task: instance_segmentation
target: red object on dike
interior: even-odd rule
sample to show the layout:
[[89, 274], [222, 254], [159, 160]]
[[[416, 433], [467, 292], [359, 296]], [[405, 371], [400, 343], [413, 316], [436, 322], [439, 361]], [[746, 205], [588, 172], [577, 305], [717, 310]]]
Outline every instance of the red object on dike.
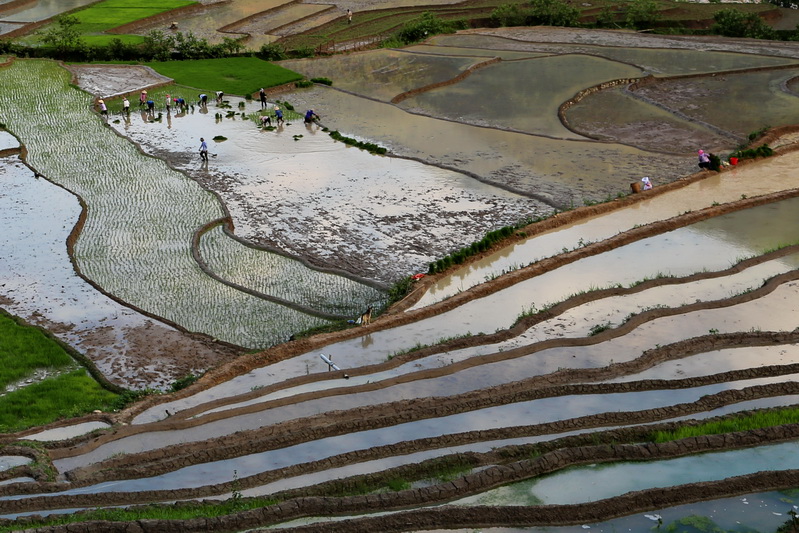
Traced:
[[419, 273], [412, 276], [413, 281], [414, 280], [418, 280], [426, 276], [425, 275], [424, 273]]
[[731, 157], [729, 160], [731, 165], [737, 165], [738, 163], [738, 158], [734, 157]]

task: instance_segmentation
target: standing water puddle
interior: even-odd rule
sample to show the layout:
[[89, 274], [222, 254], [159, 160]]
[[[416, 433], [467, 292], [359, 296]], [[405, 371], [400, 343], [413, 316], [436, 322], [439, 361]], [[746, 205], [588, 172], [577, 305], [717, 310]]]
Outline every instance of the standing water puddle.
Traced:
[[799, 442], [789, 442], [780, 444], [722, 452], [715, 452], [666, 460], [644, 462], [604, 464], [569, 469], [540, 479], [535, 479], [506, 486], [453, 502], [460, 505], [509, 505], [572, 504], [590, 502], [621, 495], [627, 492], [721, 479], [763, 471], [799, 468]]

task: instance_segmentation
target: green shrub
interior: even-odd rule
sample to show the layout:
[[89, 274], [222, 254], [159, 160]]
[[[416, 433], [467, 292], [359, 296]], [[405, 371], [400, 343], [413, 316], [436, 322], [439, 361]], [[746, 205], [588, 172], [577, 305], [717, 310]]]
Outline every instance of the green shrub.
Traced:
[[295, 82], [295, 86], [298, 88], [307, 88], [313, 86], [313, 82], [309, 80], [302, 80]]
[[311, 79], [311, 82], [316, 83], [323, 84], [328, 86], [332, 86], [333, 82], [329, 78], [323, 77], [315, 77]]
[[176, 380], [171, 384], [170, 389], [173, 393], [186, 388], [197, 381], [201, 377], [193, 374], [194, 373], [190, 373], [185, 376]]
[[492, 11], [489, 18], [492, 26], [512, 27], [513, 26], [522, 26], [527, 24], [527, 19], [530, 12], [524, 9], [518, 4], [503, 4]]
[[776, 39], [776, 32], [756, 13], [744, 13], [734, 8], [718, 10], [714, 15], [714, 23], [711, 29], [714, 33], [729, 37], [739, 37], [765, 39]]
[[286, 59], [288, 57], [284, 47], [277, 43], [269, 43], [261, 46], [257, 55], [262, 59], [268, 61], [278, 61]]
[[405, 24], [395, 37], [404, 44], [409, 44], [421, 41], [431, 36], [443, 33], [453, 33], [459, 29], [464, 29], [469, 26], [463, 21], [446, 21], [436, 16], [430, 12], [425, 12], [420, 17]]
[[579, 19], [580, 13], [579, 9], [562, 0], [531, 0], [529, 17], [527, 23], [528, 25], [539, 24], [553, 26], [561, 26], [566, 27], [579, 25]]

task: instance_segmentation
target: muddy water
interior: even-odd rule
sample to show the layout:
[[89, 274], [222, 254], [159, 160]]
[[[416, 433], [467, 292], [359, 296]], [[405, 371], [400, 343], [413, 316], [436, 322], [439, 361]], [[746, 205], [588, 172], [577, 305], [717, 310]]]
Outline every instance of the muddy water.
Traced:
[[799, 123], [798, 97], [786, 91], [784, 87], [787, 81], [799, 74], [799, 69], [739, 74], [727, 74], [693, 80], [674, 80], [655, 86], [643, 87], [635, 93], [649, 98], [692, 119], [706, 122], [743, 137], [766, 126], [778, 126]]
[[[580, 347], [552, 348], [528, 355], [495, 363], [479, 365], [437, 378], [423, 379], [389, 387], [375, 392], [351, 393], [345, 396], [309, 402], [301, 407], [312, 413], [341, 408], [400, 400], [406, 398], [457, 394], [547, 374], [563, 368], [590, 368], [628, 361], [637, 358], [643, 350], [705, 334], [712, 330], [727, 332], [770, 329], [777, 331], [792, 330], [798, 323], [791, 317], [794, 307], [782, 307], [782, 299], [791, 299], [796, 293], [796, 287], [786, 286], [773, 297], [739, 306], [691, 313], [681, 317], [656, 319], [619, 338], [597, 345]], [[697, 368], [693, 369], [692, 358], [661, 365], [660, 369], [632, 375], [616, 381], [626, 381], [656, 377], [660, 379], [686, 378], [686, 371], [692, 374], [713, 373], [745, 367], [739, 351], [722, 351], [707, 359], [697, 356]], [[440, 364], [442, 359], [449, 362], [460, 361], [477, 355], [508, 351], [519, 345], [534, 347], [535, 335], [526, 335], [514, 344], [510, 343], [449, 352], [432, 359]], [[796, 350], [792, 345], [784, 345], [763, 351], [763, 358], [757, 358], [757, 365], [791, 363]], [[352, 387], [361, 381], [375, 383], [379, 376], [360, 376], [346, 383]], [[754, 317], [769, 317], [781, 313], [787, 315], [782, 321]], [[751, 356], [761, 351], [757, 347], [746, 352]], [[425, 361], [415, 362], [414, 367], [424, 367]], [[588, 322], [600, 326], [604, 322]]]
[[549, 52], [531, 52], [511, 51], [495, 49], [487, 49], [451, 46], [443, 44], [439, 45], [423, 44], [402, 48], [406, 52], [410, 52], [422, 54], [428, 54], [448, 56], [464, 56], [486, 58], [495, 57], [499, 57], [504, 60], [524, 59], [549, 55]]
[[[650, 49], [636, 47], [644, 45], [639, 35], [630, 46], [619, 47], [581, 43], [528, 42], [475, 33], [476, 34], [437, 35], [428, 42], [439, 46], [431, 47], [440, 49], [440, 53], [447, 53], [448, 47], [460, 47], [495, 51], [499, 54], [524, 51], [558, 54], [589, 54], [640, 67], [647, 74], [666, 76], [715, 72], [727, 70], [775, 66], [795, 63], [792, 59], [725, 51], [678, 49], [674, 42], [655, 38], [656, 44], [664, 48]], [[722, 49], [726, 43], [716, 43]], [[536, 31], [528, 34], [535, 35]]]
[[621, 382], [633, 380], [685, 378], [695, 377], [736, 370], [774, 365], [792, 364], [799, 359], [799, 346], [793, 345], [779, 345], [781, 346], [753, 347], [745, 349], [735, 349], [719, 350], [695, 355], [675, 361], [666, 362], [639, 373], [607, 381], [610, 382]]
[[26, 24], [22, 23], [12, 23], [0, 22], [0, 35], [5, 34], [21, 28]]
[[331, 89], [317, 89], [292, 94], [288, 99], [305, 107], [309, 105], [320, 111], [327, 126], [348, 135], [355, 134], [389, 148], [392, 152], [402, 156], [422, 159], [431, 163], [470, 173], [490, 183], [536, 197], [564, 208], [582, 203], [583, 199], [613, 198], [629, 191], [629, 182], [646, 175], [669, 181], [694, 171], [694, 158], [678, 158], [652, 154], [629, 146], [574, 140], [559, 140], [481, 127], [407, 113], [394, 106], [362, 98]]
[[561, 122], [557, 113], [559, 106], [582, 89], [615, 79], [637, 77], [642, 73], [638, 68], [587, 55], [566, 55], [499, 63], [480, 69], [461, 82], [429, 91], [403, 101], [400, 107], [431, 116], [455, 120], [460, 122], [525, 132], [537, 135], [567, 139], [578, 139], [583, 138], [568, 130]]
[[573, 468], [543, 478], [510, 485], [453, 502], [457, 505], [516, 505], [547, 504], [569, 504], [589, 502], [620, 495], [626, 492], [698, 482], [715, 480], [767, 470], [799, 468], [799, 444], [790, 442], [781, 444], [723, 452], [711, 452], [695, 456], [677, 458], [668, 460], [634, 463], [619, 463]]
[[[543, 208], [539, 202], [484, 184], [458, 173], [412, 161], [374, 155], [335, 141], [319, 128], [293, 121], [273, 131], [260, 130], [254, 122], [240, 116], [215, 120], [215, 114], [229, 111], [210, 105], [207, 114], [199, 112], [163, 117], [161, 122], [146, 122], [136, 113], [128, 123], [121, 122], [112, 126], [155, 155], [166, 157], [173, 165], [219, 193], [233, 219], [236, 235], [254, 243], [271, 246], [304, 257], [317, 265], [337, 268], [387, 284], [414, 273], [427, 270], [428, 262], [481, 238], [487, 229], [509, 224]], [[200, 135], [209, 140], [219, 134], [230, 140], [210, 143], [211, 162], [204, 168], [196, 155]], [[257, 102], [247, 102], [243, 112], [237, 105], [245, 100], [230, 98], [236, 112], [254, 113], [261, 108]], [[326, 120], [326, 108], [314, 108]]]
[[301, 73], [308, 77], [326, 77], [332, 79], [336, 88], [355, 93], [386, 102], [406, 91], [449, 80], [460, 74], [470, 66], [483, 60], [467, 57], [453, 57], [413, 54], [403, 50], [387, 50], [382, 50], [349, 54], [333, 58], [305, 60], [293, 60], [281, 62], [281, 66]]
[[[633, 314], [656, 308], [674, 308], [702, 301], [721, 300], [760, 287], [766, 279], [794, 269], [799, 265], [799, 253], [779, 259], [756, 265], [741, 272], [720, 278], [702, 280], [688, 283], [656, 287], [630, 295], [609, 297], [573, 308], [551, 319], [539, 323], [524, 333], [525, 338], [539, 340], [552, 338], [590, 336], [593, 325], [604, 324], [621, 325]], [[506, 349], [514, 344], [509, 343], [504, 345]]]
[[97, 0], [38, 0], [32, 4], [28, 4], [17, 9], [4, 12], [0, 14], [0, 18], [6, 22], [35, 22], [47, 19], [58, 15], [67, 11], [86, 6]]
[[[539, 351], [526, 357], [493, 364], [493, 379], [513, 381], [520, 375], [544, 375], [555, 372], [562, 368], [595, 368], [632, 360], [638, 357], [646, 350], [693, 337], [705, 335], [711, 332], [729, 333], [745, 331], [790, 331], [799, 325], [799, 321], [793, 314], [798, 308], [792, 301], [799, 291], [799, 284], [791, 282], [781, 286], [771, 294], [757, 300], [731, 307], [698, 311], [677, 316], [659, 318], [638, 327], [625, 335], [594, 345], [575, 347], [558, 347]], [[458, 372], [456, 380], [470, 380], [474, 383], [480, 383], [480, 372], [487, 371], [480, 366], [480, 371], [473, 370]], [[459, 360], [482, 353], [478, 348], [448, 353], [453, 360]]]
[[111, 426], [107, 423], [101, 422], [87, 422], [85, 423], [62, 427], [52, 429], [25, 436], [25, 440], [44, 441], [50, 442], [64, 440], [74, 437], [86, 434], [97, 429], [109, 428]]
[[[583, 243], [599, 241], [639, 225], [670, 218], [684, 212], [711, 206], [714, 202], [723, 203], [733, 201], [746, 194], [747, 198], [795, 187], [794, 168], [799, 162], [799, 153], [792, 153], [773, 159], [769, 159], [721, 174], [717, 174], [683, 188], [606, 214], [593, 217], [540, 234], [501, 250], [438, 281], [415, 307], [423, 307], [483, 282], [486, 278], [529, 264], [534, 261], [560, 253], [564, 248], [573, 249]], [[799, 236], [786, 228], [796, 221], [792, 204], [780, 204], [760, 211], [761, 215], [753, 214], [740, 219], [741, 223], [734, 223], [728, 218], [698, 226], [696, 231], [709, 231], [714, 224], [722, 224], [726, 227], [724, 239], [734, 241], [740, 233], [757, 233], [763, 239], [741, 249], [742, 255], [757, 254], [773, 246], [795, 242]], [[713, 230], [719, 237], [722, 230]], [[768, 229], [757, 226], [765, 223]], [[750, 221], [749, 216], [757, 217]]]
[[[681, 154], [690, 153], [699, 145], [711, 151], [719, 150], [724, 153], [732, 140], [737, 142], [739, 138], [725, 135], [705, 125], [686, 120], [652, 103], [634, 97], [624, 88], [611, 88], [592, 94], [566, 110], [565, 117], [572, 128], [586, 135], [606, 141], [613, 142], [634, 143], [637, 147], [658, 152], [668, 152]], [[613, 114], [601, 113], [602, 109], [615, 109]], [[672, 141], [666, 145], [662, 142], [665, 137]]]

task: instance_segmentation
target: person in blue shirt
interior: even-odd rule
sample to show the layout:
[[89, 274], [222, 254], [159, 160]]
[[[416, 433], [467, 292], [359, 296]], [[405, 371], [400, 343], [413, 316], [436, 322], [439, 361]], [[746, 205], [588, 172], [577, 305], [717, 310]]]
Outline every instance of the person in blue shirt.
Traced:
[[284, 123], [283, 112], [281, 108], [275, 105], [276, 125], [278, 126], [282, 125]]
[[206, 142], [205, 142], [204, 138], [200, 138], [201, 144], [199, 150], [200, 155], [202, 161], [208, 161], [208, 147]]
[[312, 109], [308, 109], [310, 110], [307, 110], [305, 115], [304, 122], [307, 124], [313, 123], [315, 121], [320, 119], [320, 118]]

